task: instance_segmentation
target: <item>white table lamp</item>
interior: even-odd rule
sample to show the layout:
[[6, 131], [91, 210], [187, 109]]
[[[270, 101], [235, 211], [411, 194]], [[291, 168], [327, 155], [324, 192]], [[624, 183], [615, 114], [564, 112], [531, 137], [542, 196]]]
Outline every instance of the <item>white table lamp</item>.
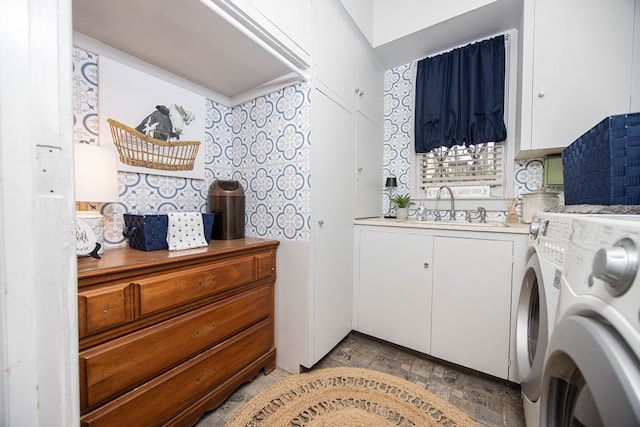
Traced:
[[77, 204], [76, 219], [76, 243], [77, 255], [83, 256], [89, 255], [99, 259], [99, 254], [103, 253], [104, 231], [104, 217], [100, 212], [88, 210], [88, 204], [92, 202], [96, 203], [118, 201], [118, 195], [117, 156], [115, 151], [85, 143], [76, 143], [74, 151], [75, 167], [75, 192]]

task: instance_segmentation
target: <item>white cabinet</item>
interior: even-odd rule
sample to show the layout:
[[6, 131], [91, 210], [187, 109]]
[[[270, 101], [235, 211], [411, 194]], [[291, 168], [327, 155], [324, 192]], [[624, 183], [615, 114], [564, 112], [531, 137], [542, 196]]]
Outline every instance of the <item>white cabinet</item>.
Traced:
[[431, 343], [431, 355], [467, 367], [502, 378], [508, 378], [513, 254], [513, 242], [492, 240], [448, 237], [435, 237], [434, 243], [433, 276], [433, 297]]
[[359, 113], [356, 113], [355, 117], [356, 121], [356, 161], [355, 184], [355, 218], [377, 217], [381, 215], [381, 191], [383, 187], [382, 176], [383, 157], [382, 146], [382, 130], [367, 118]]
[[382, 127], [383, 121], [384, 72], [373, 57], [370, 55], [370, 51], [364, 45], [360, 44], [357, 54], [357, 72], [354, 93], [357, 89], [357, 95], [356, 104], [357, 110], [367, 117], [378, 126]]
[[[355, 146], [355, 162], [351, 167], [352, 177], [341, 185], [354, 182], [355, 189], [354, 214], [356, 218], [379, 216], [381, 211], [383, 140], [383, 88], [384, 78], [383, 71], [371, 54], [371, 48], [359, 39], [348, 21], [343, 6], [332, 0], [318, 0], [317, 6], [314, 35], [313, 69], [314, 86], [320, 91], [351, 112], [355, 130], [349, 147]], [[329, 120], [313, 122], [313, 130], [320, 126], [333, 126]]]
[[504, 379], [515, 380], [510, 364], [515, 348], [513, 321], [525, 258], [527, 234], [479, 232], [385, 226], [355, 225], [354, 329], [361, 332], [441, 359]]
[[318, 90], [314, 90], [312, 97], [312, 118], [311, 205], [312, 255], [311, 259], [310, 328], [309, 356], [304, 366], [310, 367], [325, 355], [351, 331], [352, 322], [353, 236], [353, 186], [343, 184], [351, 181], [354, 158], [352, 115], [348, 111]]
[[634, 0], [623, 0], [608, 2], [597, 0], [524, 0], [521, 39], [521, 99], [519, 105], [519, 157], [558, 152], [608, 115], [630, 112], [630, 105], [634, 11]]
[[356, 236], [357, 271], [356, 286], [354, 290], [358, 302], [355, 317], [354, 328], [363, 333], [425, 353], [430, 353], [431, 277], [430, 266], [433, 255], [432, 237], [413, 232], [390, 232], [382, 228], [370, 230], [357, 227]]
[[359, 47], [359, 41], [335, 5], [332, 0], [318, 0], [314, 35], [313, 58], [314, 67], [313, 72], [313, 77], [330, 90], [333, 94], [341, 99], [351, 109], [355, 108], [357, 96], [357, 67]]
[[383, 112], [383, 94], [384, 72], [373, 55], [371, 47], [359, 38], [347, 20], [349, 18], [341, 5], [337, 5], [333, 0], [319, 0], [318, 4], [315, 28], [313, 61], [314, 65], [314, 78], [336, 95], [351, 109], [356, 109], [366, 116], [378, 126], [382, 128]]

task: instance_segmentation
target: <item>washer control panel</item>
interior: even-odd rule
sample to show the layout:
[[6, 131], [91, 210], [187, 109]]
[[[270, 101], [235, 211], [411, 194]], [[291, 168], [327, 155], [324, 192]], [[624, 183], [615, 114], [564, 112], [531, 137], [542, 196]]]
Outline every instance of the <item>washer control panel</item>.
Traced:
[[587, 217], [574, 220], [572, 234], [566, 256], [565, 271], [565, 284], [576, 297], [585, 297], [587, 302], [592, 298], [598, 299], [594, 306], [602, 306], [598, 311], [612, 322], [621, 317], [626, 320], [616, 327], [623, 333], [625, 326], [640, 332], [640, 273], [640, 221]]
[[538, 252], [541, 256], [552, 261], [560, 266], [564, 266], [566, 251], [568, 246], [572, 228], [572, 223], [576, 216], [559, 213], [541, 213], [535, 222], [530, 227], [530, 233]]

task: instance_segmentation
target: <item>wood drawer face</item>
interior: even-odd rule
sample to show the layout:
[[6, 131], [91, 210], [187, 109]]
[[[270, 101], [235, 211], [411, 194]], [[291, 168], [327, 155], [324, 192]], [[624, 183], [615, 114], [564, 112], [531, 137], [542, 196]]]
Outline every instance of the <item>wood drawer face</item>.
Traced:
[[131, 285], [127, 282], [105, 287], [95, 290], [90, 290], [79, 292], [78, 296], [79, 334], [81, 338], [99, 331], [125, 323], [132, 320], [131, 303]]
[[82, 411], [132, 388], [172, 367], [266, 317], [270, 315], [272, 303], [271, 286], [263, 286], [259, 288], [185, 314], [121, 338], [80, 353], [81, 387], [81, 407]]
[[269, 278], [275, 275], [276, 263], [275, 256], [275, 252], [269, 252], [262, 254], [256, 255], [257, 271], [257, 280]]
[[160, 425], [180, 410], [185, 408], [229, 378], [234, 374], [271, 349], [270, 331], [273, 326], [269, 318], [220, 346], [211, 349], [197, 356], [180, 366], [150, 381], [81, 418], [82, 427], [121, 426], [134, 426], [139, 427]]
[[157, 276], [149, 279], [137, 280], [135, 284], [139, 298], [139, 315], [144, 316], [202, 298], [249, 283], [253, 280], [253, 256], [249, 256], [209, 266], [195, 268]]

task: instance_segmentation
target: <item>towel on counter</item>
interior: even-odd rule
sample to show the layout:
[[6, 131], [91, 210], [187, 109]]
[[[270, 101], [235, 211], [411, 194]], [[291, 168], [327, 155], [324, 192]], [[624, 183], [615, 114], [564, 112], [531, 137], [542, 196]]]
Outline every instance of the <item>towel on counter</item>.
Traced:
[[167, 214], [168, 218], [167, 242], [169, 250], [178, 250], [201, 247], [208, 246], [205, 238], [202, 217], [201, 213], [197, 212], [172, 212]]

